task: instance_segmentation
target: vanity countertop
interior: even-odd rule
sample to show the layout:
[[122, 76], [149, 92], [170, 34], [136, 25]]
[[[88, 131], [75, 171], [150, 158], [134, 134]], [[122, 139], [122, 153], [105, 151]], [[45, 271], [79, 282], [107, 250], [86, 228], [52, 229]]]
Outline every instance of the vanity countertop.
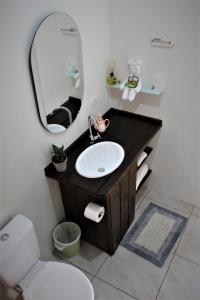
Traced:
[[75, 165], [77, 159], [80, 153], [90, 145], [89, 134], [89, 130], [87, 130], [71, 145], [65, 150], [68, 158], [66, 171], [62, 173], [58, 173], [51, 162], [45, 169], [45, 175], [50, 178], [54, 179], [67, 186], [73, 186], [86, 192], [101, 197], [105, 196], [113, 186], [123, 175], [128, 166], [136, 159], [138, 155], [158, 131], [162, 126], [162, 120], [149, 117], [112, 108], [105, 113], [104, 118], [110, 119], [110, 124], [105, 133], [101, 134], [102, 140], [98, 141], [112, 141], [120, 144], [124, 148], [125, 156], [121, 165], [112, 173], [106, 176], [99, 178], [91, 179], [83, 177], [76, 172]]

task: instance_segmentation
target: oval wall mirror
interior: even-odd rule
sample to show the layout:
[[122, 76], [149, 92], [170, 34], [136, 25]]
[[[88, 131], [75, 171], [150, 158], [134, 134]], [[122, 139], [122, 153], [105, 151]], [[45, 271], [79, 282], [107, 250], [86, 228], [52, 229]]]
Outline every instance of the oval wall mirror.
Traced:
[[34, 88], [40, 120], [45, 128], [52, 133], [59, 133], [65, 131], [72, 123], [75, 119], [80, 109], [83, 96], [83, 74], [82, 59], [81, 40], [79, 31], [75, 23], [72, 18], [64, 13], [57, 12], [48, 16], [40, 25], [34, 37], [30, 53], [30, 62]]

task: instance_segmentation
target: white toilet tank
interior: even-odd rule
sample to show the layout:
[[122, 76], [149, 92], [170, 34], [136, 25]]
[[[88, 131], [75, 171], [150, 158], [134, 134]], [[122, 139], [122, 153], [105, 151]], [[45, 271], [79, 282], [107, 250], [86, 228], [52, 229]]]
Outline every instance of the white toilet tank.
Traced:
[[0, 232], [0, 278], [5, 282], [11, 287], [19, 283], [26, 274], [30, 270], [40, 257], [40, 252], [38, 243], [36, 235], [31, 221], [25, 217], [21, 215], [16, 215]]

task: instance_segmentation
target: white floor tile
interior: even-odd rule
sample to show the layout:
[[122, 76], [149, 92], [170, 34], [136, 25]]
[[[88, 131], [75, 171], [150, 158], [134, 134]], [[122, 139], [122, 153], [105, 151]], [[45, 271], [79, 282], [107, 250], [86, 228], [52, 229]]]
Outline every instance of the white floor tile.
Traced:
[[192, 214], [196, 216], [200, 217], [200, 207], [195, 206], [193, 209]]
[[[200, 217], [197, 217], [192, 215], [189, 221], [185, 231], [182, 238], [176, 251], [176, 254], [192, 261], [200, 264]], [[200, 283], [200, 279], [199, 277], [199, 281]]]
[[95, 276], [87, 272], [80, 269], [87, 277], [91, 282], [93, 281], [94, 277]]
[[112, 257], [108, 257], [100, 270], [97, 274], [97, 277], [126, 292], [136, 298], [146, 300], [154, 300], [159, 289], [172, 257], [172, 254], [170, 254], [166, 261], [165, 265], [161, 268], [157, 267], [146, 260], [122, 247], [123, 246], [119, 246], [116, 252]]
[[81, 241], [81, 245], [80, 252], [79, 254], [67, 260], [69, 261], [69, 262], [85, 271], [90, 273], [91, 274], [95, 275], [105, 260], [108, 255], [104, 252], [96, 247], [90, 244], [83, 241]]
[[135, 209], [137, 210], [143, 199], [144, 199], [148, 192], [147, 188], [144, 186], [142, 186], [138, 191], [136, 194], [136, 200]]
[[184, 212], [184, 211], [173, 207], [168, 205], [169, 204], [163, 203], [159, 203], [161, 202], [154, 201], [148, 198], [148, 195], [142, 202], [140, 206], [136, 212], [135, 217], [135, 219], [138, 219], [143, 212], [148, 206], [150, 203], [154, 203], [164, 208], [168, 209], [181, 215], [187, 218], [191, 215], [190, 214], [189, 212]]
[[182, 211], [189, 214], [192, 212], [193, 206], [185, 202], [173, 199], [166, 197], [166, 196], [154, 191], [149, 191], [148, 195], [148, 199], [155, 201], [161, 204], [167, 205], [168, 206]]
[[184, 259], [179, 257], [175, 256], [158, 295], [157, 300], [200, 300], [200, 266]]
[[96, 278], [95, 278], [92, 284], [94, 289], [95, 299], [96, 300], [132, 300], [136, 298], [134, 298], [115, 288], [108, 284]]

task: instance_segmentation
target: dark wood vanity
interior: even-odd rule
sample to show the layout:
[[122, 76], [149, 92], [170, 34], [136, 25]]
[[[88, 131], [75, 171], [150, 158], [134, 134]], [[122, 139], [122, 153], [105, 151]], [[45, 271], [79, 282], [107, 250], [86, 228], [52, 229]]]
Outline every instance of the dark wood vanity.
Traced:
[[[81, 152], [90, 145], [89, 134], [89, 130], [85, 131], [71, 146], [66, 149], [66, 153], [68, 157], [67, 170], [62, 173], [57, 173], [52, 164], [45, 168], [45, 176], [58, 180], [65, 210], [66, 220], [76, 222], [81, 228], [83, 239], [100, 248], [111, 255], [115, 252], [120, 242], [134, 218], [136, 189], [137, 157], [145, 148], [148, 155], [153, 150], [147, 146], [149, 142], [162, 126], [161, 120], [111, 108], [104, 116], [111, 121], [110, 125], [105, 133], [101, 135], [103, 141], [112, 141], [120, 144], [124, 149], [125, 153], [125, 157], [121, 165], [112, 173], [106, 176], [100, 178], [92, 179], [82, 177], [76, 172], [75, 167], [76, 160]], [[105, 215], [100, 223], [96, 223], [84, 217], [84, 212], [85, 208], [90, 201], [101, 205], [105, 207]], [[151, 171], [150, 169], [143, 181], [147, 178]]]

